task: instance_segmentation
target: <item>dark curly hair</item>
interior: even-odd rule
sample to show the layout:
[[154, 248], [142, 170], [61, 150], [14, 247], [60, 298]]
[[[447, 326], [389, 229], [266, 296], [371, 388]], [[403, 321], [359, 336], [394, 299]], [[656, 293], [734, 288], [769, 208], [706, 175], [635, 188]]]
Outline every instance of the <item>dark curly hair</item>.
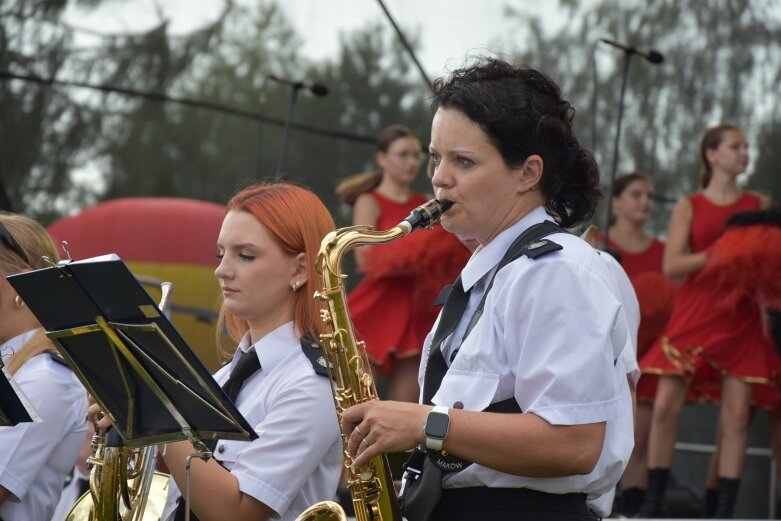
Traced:
[[591, 218], [602, 195], [599, 183], [599, 168], [591, 152], [580, 145], [572, 130], [575, 108], [563, 98], [559, 86], [545, 74], [529, 67], [517, 68], [502, 60], [482, 57], [475, 65], [454, 71], [449, 79], [439, 78], [434, 82], [432, 108], [455, 108], [479, 125], [500, 153], [507, 167], [518, 168], [533, 153], [543, 158], [544, 166], [540, 189], [545, 199], [545, 207], [565, 227], [574, 226]]

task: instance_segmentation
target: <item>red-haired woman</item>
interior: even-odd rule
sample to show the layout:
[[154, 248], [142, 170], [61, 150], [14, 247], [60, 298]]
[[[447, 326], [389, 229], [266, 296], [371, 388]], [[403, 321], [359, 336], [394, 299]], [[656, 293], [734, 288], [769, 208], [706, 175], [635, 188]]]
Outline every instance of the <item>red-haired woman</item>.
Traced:
[[741, 190], [737, 184], [737, 176], [744, 172], [748, 163], [748, 145], [744, 131], [736, 126], [724, 124], [706, 130], [700, 145], [700, 156], [703, 166], [700, 192], [679, 199], [672, 213], [663, 263], [665, 273], [671, 277], [687, 277], [678, 291], [672, 315], [660, 339], [650, 348], [644, 372], [659, 375], [649, 441], [648, 488], [640, 515], [646, 517], [659, 516], [674, 449], [678, 420], [691, 382], [720, 384], [721, 404], [719, 423], [720, 449], [718, 465], [719, 486], [716, 517], [729, 518], [733, 513], [744, 462], [752, 384], [770, 383], [776, 361], [761, 326], [761, 317], [757, 304], [747, 299], [729, 307], [722, 304], [716, 274], [700, 274], [708, 261], [709, 249], [722, 233], [726, 220], [735, 213], [759, 209], [768, 203], [760, 197]]
[[0, 520], [47, 521], [51, 518], [67, 477], [75, 463], [86, 436], [87, 393], [72, 371], [61, 359], [36, 318], [6, 280], [5, 276], [48, 267], [44, 257], [57, 261], [58, 256], [53, 241], [41, 225], [23, 216], [0, 212], [0, 332], [0, 352], [5, 368], [34, 407], [43, 422], [26, 422], [0, 428]]
[[[383, 375], [389, 377], [388, 399], [417, 402], [419, 392], [417, 376], [423, 342], [437, 315], [434, 304], [438, 291], [453, 279], [469, 258], [469, 252], [450, 234], [438, 227], [432, 232], [413, 235], [389, 244], [356, 249], [357, 270], [366, 276], [349, 296], [350, 313], [359, 336], [365, 341], [368, 357]], [[337, 187], [337, 194], [353, 208], [353, 225], [370, 225], [376, 230], [386, 230], [396, 225], [430, 197], [412, 190], [411, 185], [419, 173], [424, 155], [419, 138], [409, 129], [400, 125], [392, 125], [379, 132], [376, 147], [376, 171], [348, 178]]]
[[[293, 519], [311, 504], [334, 497], [342, 467], [342, 446], [329, 381], [306, 353], [313, 350], [307, 336], [317, 337], [324, 327], [319, 315], [320, 303], [311, 297], [320, 284], [314, 265], [322, 238], [335, 227], [325, 206], [311, 191], [286, 183], [256, 185], [242, 190], [231, 198], [217, 242], [219, 265], [215, 273], [224, 294], [220, 322], [238, 345], [232, 360], [214, 375], [217, 382], [224, 385], [233, 367], [247, 359], [255, 363], [255, 372], [245, 380], [234, 400], [238, 409], [261, 436], [251, 442], [219, 440], [210, 461], [193, 460], [190, 478], [190, 509], [200, 521], [229, 519], [238, 520]], [[185, 461], [194, 448], [188, 441], [167, 444], [163, 457], [172, 477], [163, 520], [184, 519], [184, 504], [179, 491], [185, 488]]]

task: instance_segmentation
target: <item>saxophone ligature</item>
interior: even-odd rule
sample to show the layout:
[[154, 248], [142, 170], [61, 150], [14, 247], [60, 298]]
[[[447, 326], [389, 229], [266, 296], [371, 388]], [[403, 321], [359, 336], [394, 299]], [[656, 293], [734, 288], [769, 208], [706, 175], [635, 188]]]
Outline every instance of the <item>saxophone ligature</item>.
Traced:
[[[331, 378], [332, 391], [340, 427], [343, 411], [350, 406], [379, 398], [363, 341], [357, 341], [354, 327], [350, 318], [343, 281], [346, 277], [341, 270], [341, 262], [347, 252], [358, 246], [386, 243], [405, 236], [419, 228], [431, 228], [452, 203], [432, 199], [412, 211], [410, 215], [396, 226], [386, 231], [374, 231], [371, 227], [357, 226], [338, 229], [328, 234], [322, 241], [317, 260], [317, 270], [322, 279], [323, 289], [315, 293], [315, 297], [325, 303], [321, 315], [328, 331], [320, 337], [324, 355]], [[389, 521], [402, 519], [386, 457], [380, 454], [359, 469], [351, 470], [352, 459], [347, 452], [347, 437], [341, 431], [347, 475], [347, 487], [351, 495], [356, 521]], [[337, 514], [335, 507], [341, 512], [340, 507], [330, 501], [316, 504], [299, 516], [298, 520], [329, 519], [346, 519], [343, 512]]]

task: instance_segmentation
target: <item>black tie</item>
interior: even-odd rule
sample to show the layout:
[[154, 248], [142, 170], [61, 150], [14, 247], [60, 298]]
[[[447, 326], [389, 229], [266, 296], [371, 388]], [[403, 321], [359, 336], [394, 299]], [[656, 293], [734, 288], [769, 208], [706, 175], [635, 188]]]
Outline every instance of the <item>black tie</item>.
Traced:
[[[261, 365], [256, 352], [254, 349], [247, 352], [242, 351], [238, 358], [235, 362], [228, 379], [222, 386], [222, 388], [228, 396], [232, 402], [235, 402], [244, 382], [251, 376], [260, 369]], [[184, 521], [185, 517], [185, 500], [180, 495], [175, 513], [174, 521]], [[204, 444], [213, 452], [216, 447], [217, 440], [204, 440]], [[191, 511], [190, 521], [198, 521], [198, 519]]]
[[260, 363], [257, 354], [253, 349], [247, 352], [241, 352], [231, 371], [229, 378], [223, 385], [222, 388], [226, 393], [232, 402], [235, 402], [245, 380], [247, 379], [260, 369]]
[[451, 288], [443, 308], [438, 326], [433, 336], [425, 371], [423, 399], [423, 404], [432, 404], [431, 400], [438, 389], [447, 370], [447, 365], [441, 350], [441, 343], [454, 331], [462, 316], [469, 300], [469, 292], [464, 291], [460, 276], [451, 287]]

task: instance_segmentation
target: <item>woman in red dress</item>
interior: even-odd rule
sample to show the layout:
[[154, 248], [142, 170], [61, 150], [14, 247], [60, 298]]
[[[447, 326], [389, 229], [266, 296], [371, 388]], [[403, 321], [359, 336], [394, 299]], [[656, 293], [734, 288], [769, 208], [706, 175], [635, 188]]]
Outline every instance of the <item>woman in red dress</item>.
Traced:
[[619, 254], [620, 262], [630, 279], [645, 272], [662, 273], [662, 261], [664, 250], [664, 242], [646, 232], [645, 226], [653, 207], [654, 188], [649, 176], [639, 172], [620, 175], [614, 182], [611, 201], [614, 218], [608, 234], [608, 247]]
[[[654, 188], [649, 176], [639, 172], [620, 175], [614, 182], [611, 201], [614, 220], [608, 232], [608, 248], [617, 253], [621, 264], [631, 281], [637, 295], [641, 313], [641, 320], [638, 333], [637, 354], [639, 365], [642, 370], [644, 360], [642, 356], [661, 332], [669, 316], [674, 292], [673, 283], [662, 273], [662, 261], [664, 250], [664, 243], [646, 231], [645, 226], [653, 207]], [[647, 474], [647, 441], [655, 389], [654, 381], [648, 384], [641, 377], [637, 387], [637, 404], [635, 412], [635, 446], [621, 481], [621, 493], [618, 499], [616, 512], [630, 517], [637, 513], [644, 496]]]
[[673, 455], [678, 422], [691, 382], [717, 382], [721, 388], [721, 405], [719, 421], [720, 449], [718, 465], [719, 487], [716, 516], [724, 518], [732, 517], [744, 463], [752, 384], [770, 384], [776, 362], [767, 338], [762, 334], [760, 311], [756, 303], [746, 299], [733, 306], [726, 306], [721, 302], [716, 274], [700, 274], [708, 259], [710, 246], [719, 238], [729, 217], [735, 213], [757, 209], [770, 203], [759, 196], [742, 191], [737, 184], [737, 176], [744, 172], [748, 163], [748, 146], [744, 131], [732, 125], [721, 125], [706, 130], [700, 146], [700, 156], [703, 166], [701, 181], [702, 190], [677, 202], [671, 217], [663, 262], [664, 272], [671, 277], [687, 277], [678, 291], [672, 315], [661, 337], [648, 351], [644, 373], [659, 375], [656, 397], [654, 401], [648, 453], [648, 487], [640, 517], [659, 516]]
[[[389, 379], [388, 400], [418, 402], [418, 370], [423, 342], [437, 315], [434, 302], [441, 287], [454, 279], [469, 257], [469, 251], [453, 236], [437, 225], [434, 230], [409, 236], [387, 244], [367, 246], [356, 249], [357, 271], [364, 273], [364, 278], [349, 296], [348, 302], [352, 319], [358, 335], [365, 342], [368, 356], [377, 369]], [[409, 215], [410, 211], [432, 197], [412, 191], [411, 184], [419, 173], [424, 155], [419, 138], [409, 129], [400, 125], [391, 125], [378, 134], [376, 153], [377, 171], [348, 178], [337, 187], [337, 193], [344, 201], [353, 206], [353, 225], [370, 225], [377, 231], [392, 228]]]

